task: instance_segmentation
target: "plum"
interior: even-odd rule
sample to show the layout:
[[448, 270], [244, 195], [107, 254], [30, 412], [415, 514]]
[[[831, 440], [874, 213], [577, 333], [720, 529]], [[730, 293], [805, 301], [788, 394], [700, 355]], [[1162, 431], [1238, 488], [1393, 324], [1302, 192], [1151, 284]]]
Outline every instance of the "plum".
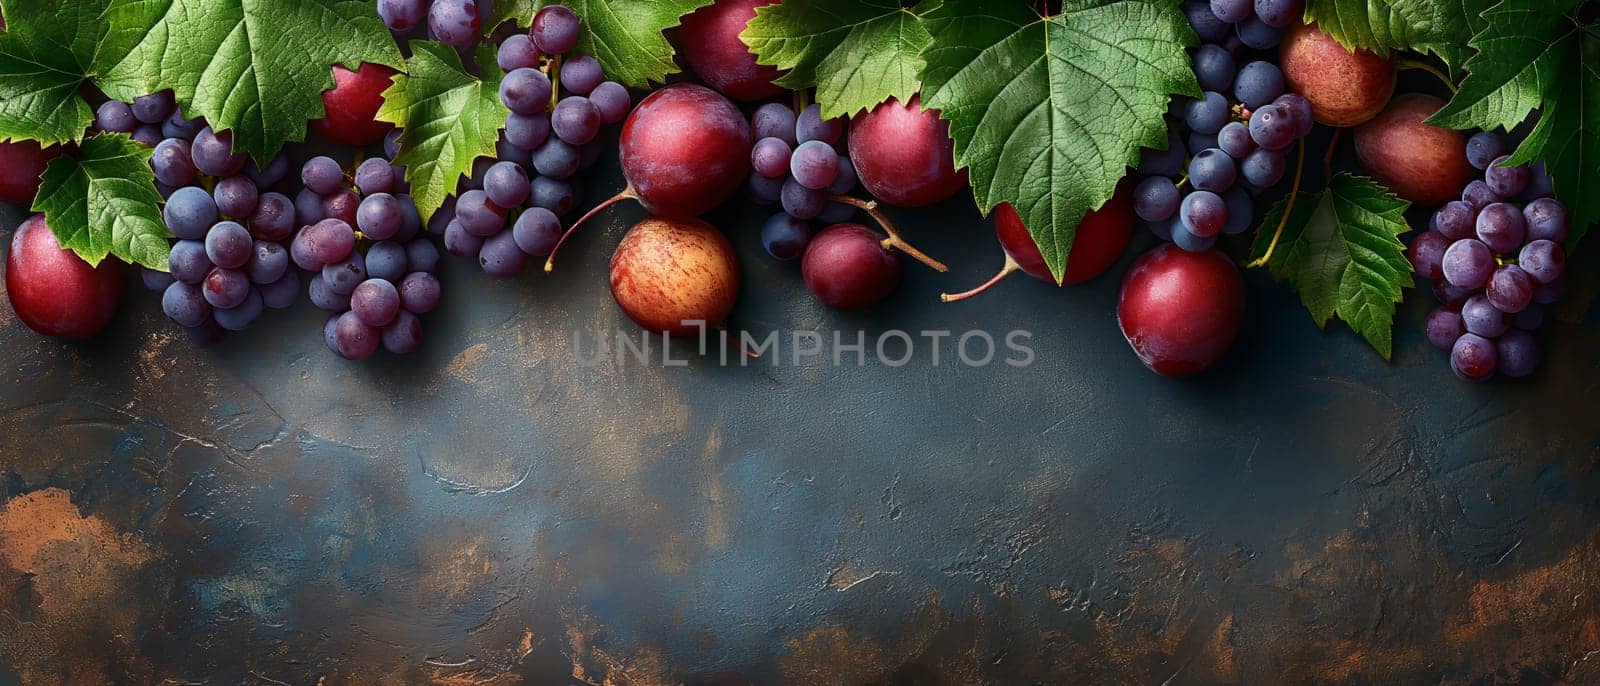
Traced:
[[1319, 123], [1339, 127], [1355, 126], [1368, 121], [1384, 109], [1394, 92], [1396, 81], [1396, 64], [1368, 50], [1350, 51], [1314, 24], [1297, 24], [1289, 29], [1279, 48], [1280, 66], [1290, 91], [1302, 95], [1311, 105], [1314, 119]]
[[775, 4], [780, 0], [719, 0], [683, 18], [679, 33], [680, 53], [690, 69], [712, 88], [732, 99], [740, 101], [754, 101], [774, 97], [785, 91], [773, 83], [780, 75], [776, 68], [759, 64], [739, 35], [756, 15], [756, 7]]
[[699, 219], [675, 219], [653, 216], [643, 220], [630, 229], [617, 248], [610, 263], [610, 287], [615, 300], [629, 318], [645, 329], [671, 335], [689, 336], [701, 332], [702, 326], [691, 323], [697, 321], [709, 328], [721, 326], [731, 311], [738, 295], [740, 280], [740, 268], [731, 242], [715, 227]]
[[[1105, 205], [1085, 215], [1075, 234], [1062, 285], [1074, 285], [1090, 281], [1106, 271], [1120, 258], [1131, 237], [1134, 224], [1131, 193], [1125, 183]], [[1003, 203], [995, 209], [996, 233], [1006, 257], [1005, 264], [997, 275], [975, 289], [962, 293], [941, 295], [941, 301], [948, 302], [959, 301], [981, 294], [1015, 271], [1020, 271], [1048, 283], [1055, 282], [1034, 240], [1027, 230], [1020, 216], [1011, 204]]]
[[40, 185], [40, 178], [51, 160], [61, 153], [61, 148], [56, 146], [46, 149], [34, 141], [19, 140], [10, 142], [0, 142], [0, 201], [26, 206], [31, 205]]
[[874, 197], [887, 204], [900, 207], [918, 207], [940, 202], [954, 195], [967, 183], [967, 171], [955, 169], [953, 144], [948, 132], [948, 124], [941, 120], [936, 110], [922, 109], [919, 95], [902, 104], [897, 98], [885, 102], [855, 120], [850, 131], [849, 154], [860, 181]]
[[1354, 130], [1354, 144], [1358, 159], [1371, 176], [1403, 199], [1425, 206], [1438, 206], [1455, 199], [1475, 174], [1465, 154], [1467, 137], [1463, 132], [1429, 125], [1423, 122], [1445, 104], [1441, 99], [1426, 94], [1406, 94], [1398, 97], [1377, 116]]
[[853, 223], [842, 223], [828, 227], [813, 237], [802, 259], [802, 275], [809, 289], [830, 307], [847, 310], [864, 308], [880, 301], [892, 293], [900, 281], [901, 273], [900, 257], [885, 246], [885, 240], [866, 226]]
[[70, 339], [85, 339], [93, 336], [105, 328], [116, 313], [122, 288], [121, 264], [113, 259], [105, 259], [95, 268], [70, 251], [62, 248], [42, 215], [34, 215], [19, 226], [12, 239], [6, 262], [6, 289], [12, 308], [28, 327], [41, 334]]
[[1236, 266], [1219, 251], [1190, 252], [1171, 244], [1163, 244], [1141, 257], [1126, 275], [1118, 301], [1117, 316], [1122, 333], [1141, 361], [1153, 371], [1164, 376], [1178, 377], [1196, 374], [1208, 368], [1224, 355], [1234, 342], [1241, 325], [1245, 300], [1244, 282]]
[[353, 147], [364, 147], [381, 141], [393, 128], [393, 124], [374, 120], [383, 102], [382, 93], [391, 86], [395, 70], [382, 65], [362, 63], [356, 72], [337, 65], [331, 67], [336, 87], [321, 94], [326, 113], [323, 118], [311, 121], [309, 125], [311, 130], [338, 144]]

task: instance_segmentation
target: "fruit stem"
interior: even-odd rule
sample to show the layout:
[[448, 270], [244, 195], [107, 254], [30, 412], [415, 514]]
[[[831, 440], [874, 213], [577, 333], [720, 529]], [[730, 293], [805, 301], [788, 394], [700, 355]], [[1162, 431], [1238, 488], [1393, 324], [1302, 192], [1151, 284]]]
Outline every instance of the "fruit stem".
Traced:
[[948, 272], [947, 266], [922, 252], [903, 239], [891, 220], [879, 210], [877, 201], [866, 201], [849, 195], [834, 195], [829, 200], [857, 207], [866, 212], [889, 236], [880, 243], [886, 249], [897, 249], [938, 272]]
[[562, 56], [557, 54], [547, 66], [548, 68], [547, 75], [551, 83], [550, 111], [553, 112], [559, 101], [560, 89], [560, 72], [562, 64]]
[[1011, 274], [1019, 270], [1021, 266], [1007, 253], [1005, 257], [1005, 263], [1002, 269], [992, 278], [975, 288], [964, 292], [953, 294], [941, 294], [940, 301], [946, 303], [961, 301], [982, 294]]
[[795, 113], [803, 112], [810, 104], [810, 91], [806, 89], [801, 89], [796, 91], [794, 95], [795, 107]]
[[1447, 75], [1434, 65], [1421, 60], [1406, 58], [1398, 61], [1397, 66], [1401, 70], [1422, 70], [1434, 76], [1453, 94], [1458, 93], [1458, 87]]
[[638, 197], [630, 186], [617, 194], [601, 203], [573, 223], [562, 235], [546, 259], [544, 271], [548, 273], [553, 271], [556, 254], [574, 232], [585, 223], [600, 212], [612, 206], [625, 200], [634, 199]]
[[1266, 250], [1261, 257], [1247, 264], [1246, 268], [1258, 268], [1266, 265], [1270, 260], [1280, 240], [1289, 218], [1294, 208], [1302, 178], [1305, 156], [1306, 144], [1303, 137], [1299, 142], [1299, 151], [1294, 181], [1284, 210], [1272, 239]]

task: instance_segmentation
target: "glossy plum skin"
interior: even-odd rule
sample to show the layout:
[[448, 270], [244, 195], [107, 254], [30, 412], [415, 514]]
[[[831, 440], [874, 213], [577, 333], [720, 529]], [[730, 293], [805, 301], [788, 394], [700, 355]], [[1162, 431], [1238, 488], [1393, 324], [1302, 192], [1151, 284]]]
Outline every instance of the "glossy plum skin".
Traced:
[[659, 90], [644, 99], [629, 116], [622, 129], [619, 148], [622, 169], [636, 198], [653, 214], [670, 219], [695, 218], [729, 199], [744, 186], [750, 171], [751, 132], [747, 120], [734, 104], [713, 90], [694, 84], [676, 84]]
[[34, 215], [19, 226], [12, 239], [6, 262], [6, 288], [12, 309], [28, 327], [41, 334], [70, 339], [83, 339], [91, 337], [103, 330], [116, 313], [122, 288], [121, 263], [111, 258], [102, 261], [98, 267], [92, 267], [70, 251], [62, 249], [41, 215]]
[[[1119, 260], [1130, 241], [1136, 223], [1129, 186], [1124, 183], [1101, 209], [1088, 212], [1077, 228], [1062, 285], [1076, 285], [1092, 280], [1105, 272]], [[1046, 282], [1054, 282], [1042, 255], [1014, 207], [1008, 203], [1001, 203], [995, 210], [996, 233], [1003, 248], [1026, 274]]]
[[40, 177], [51, 160], [61, 152], [59, 146], [43, 150], [36, 141], [15, 141], [11, 142], [0, 142], [0, 201], [19, 205], [25, 208], [31, 205], [40, 185]]
[[899, 207], [919, 207], [939, 202], [952, 196], [967, 184], [966, 170], [957, 171], [954, 162], [954, 144], [949, 136], [947, 123], [940, 119], [937, 110], [926, 110], [921, 107], [920, 96], [914, 96], [906, 103], [891, 99], [856, 119], [850, 128], [849, 155], [861, 182], [874, 197], [887, 204]]
[[754, 101], [774, 97], [784, 92], [783, 88], [772, 83], [780, 76], [776, 68], [757, 64], [756, 58], [739, 37], [760, 6], [775, 4], [780, 0], [717, 0], [714, 4], [701, 8], [683, 19], [679, 32], [680, 53], [690, 69], [706, 84], [730, 98], [739, 101]]
[[813, 237], [802, 258], [802, 275], [809, 289], [828, 306], [844, 310], [860, 309], [877, 303], [894, 291], [900, 281], [902, 268], [899, 255], [882, 248], [883, 237], [861, 224], [845, 223], [828, 227]]
[[384, 66], [363, 62], [357, 71], [353, 72], [337, 64], [332, 67], [335, 83], [335, 88], [324, 92], [322, 97], [326, 112], [325, 118], [310, 121], [311, 130], [336, 143], [347, 146], [362, 147], [378, 143], [394, 127], [390, 123], [375, 121], [374, 117], [383, 103], [382, 94], [391, 84], [396, 71]]
[[1394, 92], [1397, 72], [1394, 62], [1365, 49], [1351, 52], [1314, 24], [1297, 24], [1288, 29], [1279, 47], [1280, 64], [1289, 90], [1305, 97], [1311, 105], [1314, 119], [1319, 123], [1340, 127], [1356, 126], [1371, 119], [1384, 109]]
[[724, 234], [708, 223], [694, 218], [673, 220], [650, 216], [634, 226], [617, 247], [610, 264], [610, 283], [613, 296], [625, 314], [644, 329], [676, 336], [697, 336], [702, 328], [684, 321], [703, 321], [707, 328], [720, 326], [731, 311], [737, 298], [740, 282], [740, 269], [733, 246]]
[[1204, 371], [1224, 355], [1233, 343], [1240, 329], [1245, 301], [1245, 289], [1239, 270], [1227, 257], [1215, 250], [1197, 253], [1186, 251], [1171, 244], [1165, 244], [1140, 257], [1125, 277], [1117, 308], [1119, 325], [1125, 338], [1143, 363], [1158, 374], [1170, 377], [1188, 376]]
[[1455, 199], [1475, 174], [1465, 155], [1467, 135], [1463, 132], [1428, 125], [1423, 122], [1446, 103], [1440, 99], [1426, 94], [1407, 94], [1397, 97], [1381, 114], [1354, 130], [1354, 143], [1358, 159], [1369, 174], [1403, 199], [1426, 206], [1438, 206]]

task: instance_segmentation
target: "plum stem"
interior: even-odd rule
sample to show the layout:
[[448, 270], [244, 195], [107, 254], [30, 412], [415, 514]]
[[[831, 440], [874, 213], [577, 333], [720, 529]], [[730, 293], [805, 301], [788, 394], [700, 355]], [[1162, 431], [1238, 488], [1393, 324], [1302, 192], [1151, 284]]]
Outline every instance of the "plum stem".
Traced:
[[617, 194], [599, 204], [572, 224], [562, 235], [547, 257], [544, 269], [547, 273], [553, 271], [556, 254], [574, 232], [585, 223], [600, 212], [622, 201], [639, 198], [630, 186]]
[[997, 274], [984, 283], [970, 290], [954, 294], [941, 294], [940, 300], [945, 303], [955, 302], [967, 299], [982, 294], [1007, 277], [1020, 269], [1020, 265], [1012, 258], [1010, 254], [1006, 252], [1004, 266]]
[[1299, 151], [1294, 181], [1284, 210], [1271, 241], [1261, 257], [1247, 264], [1246, 268], [1258, 268], [1266, 265], [1270, 260], [1282, 236], [1297, 199], [1302, 178], [1305, 157], [1306, 145], [1304, 138], [1299, 141]]
[[1458, 93], [1458, 87], [1447, 75], [1434, 65], [1421, 60], [1407, 58], [1397, 61], [1397, 67], [1402, 70], [1419, 70], [1427, 72], [1435, 77], [1453, 94]]
[[886, 249], [897, 249], [938, 272], [948, 272], [947, 266], [919, 250], [903, 239], [894, 224], [878, 207], [877, 201], [866, 201], [849, 195], [834, 195], [829, 200], [857, 207], [866, 212], [889, 236], [880, 243]]

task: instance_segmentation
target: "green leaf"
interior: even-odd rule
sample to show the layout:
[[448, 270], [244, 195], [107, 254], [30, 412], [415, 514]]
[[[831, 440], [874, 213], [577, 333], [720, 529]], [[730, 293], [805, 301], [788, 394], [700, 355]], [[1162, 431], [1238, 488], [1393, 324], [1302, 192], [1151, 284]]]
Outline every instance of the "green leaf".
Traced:
[[1073, 0], [1065, 3], [1064, 13], [1042, 19], [1027, 0], [948, 0], [924, 19], [932, 39], [924, 53], [923, 102], [949, 121], [958, 164], [968, 168], [976, 200], [985, 213], [1005, 201], [1017, 209], [1056, 279], [1062, 278], [1076, 228], [1085, 214], [1108, 201], [1129, 166], [1137, 162], [1140, 146], [1158, 148], [1167, 143], [1165, 115], [1171, 94], [1200, 95], [1185, 47], [1196, 40], [1175, 0]]
[[787, 0], [781, 4], [759, 7], [741, 37], [761, 63], [787, 71], [776, 83], [792, 90], [814, 88], [825, 118], [853, 116], [893, 97], [905, 102], [917, 93], [924, 63], [920, 55], [931, 40], [922, 17], [941, 6], [940, 0], [925, 0], [903, 8], [898, 0], [862, 0], [842, 3], [831, 0]]
[[130, 262], [161, 271], [167, 271], [168, 241], [169, 233], [162, 219], [154, 176], [149, 164], [152, 150], [122, 134], [100, 134], [85, 140], [80, 147], [80, 159], [64, 156], [57, 157], [46, 169], [33, 209], [44, 213], [47, 222], [64, 248], [70, 249], [90, 264], [97, 264], [109, 254]]
[[559, 4], [569, 7], [584, 22], [576, 52], [590, 55], [600, 62], [607, 77], [631, 88], [647, 88], [652, 82], [662, 83], [668, 75], [680, 72], [673, 59], [674, 49], [662, 33], [668, 29], [678, 26], [682, 17], [701, 7], [712, 4], [713, 0], [537, 0], [536, 7]]
[[508, 113], [499, 100], [498, 89], [502, 73], [497, 67], [493, 48], [481, 45], [474, 54], [481, 77], [468, 73], [456, 50], [439, 42], [415, 41], [411, 44], [413, 55], [407, 62], [405, 72], [395, 77], [376, 118], [401, 127], [400, 150], [392, 162], [405, 167], [414, 202], [425, 220], [454, 192], [460, 179], [471, 172], [474, 160], [480, 156], [495, 156], [500, 131]]
[[107, 27], [101, 17], [106, 0], [30, 0], [1, 2], [10, 30], [0, 32], [0, 141], [18, 139], [36, 140], [47, 145], [81, 140], [93, 117], [93, 111], [79, 92], [93, 73], [97, 50]]
[[261, 160], [275, 154], [286, 142], [304, 140], [307, 121], [324, 115], [321, 93], [335, 85], [330, 69], [335, 63], [355, 70], [363, 61], [397, 68], [402, 60], [397, 47], [368, 0], [110, 0], [115, 32], [144, 32], [125, 57], [114, 63], [99, 82], [108, 95], [125, 100], [166, 88], [173, 89], [187, 116], [203, 116], [218, 130], [233, 130], [234, 147]]
[[531, 26], [533, 16], [535, 11], [534, 0], [496, 0], [494, 13], [484, 25], [485, 32], [491, 32], [495, 28], [508, 21], [514, 21], [517, 26], [526, 28]]
[[1287, 208], [1288, 199], [1279, 202], [1266, 216], [1251, 251], [1253, 261], [1272, 251], [1267, 266], [1275, 279], [1289, 282], [1320, 328], [1325, 327], [1329, 319], [1336, 315], [1364, 337], [1387, 360], [1392, 354], [1392, 327], [1396, 306], [1402, 299], [1402, 289], [1412, 285], [1412, 268], [1398, 237], [1409, 230], [1403, 215], [1409, 205], [1369, 178], [1339, 172], [1323, 192], [1298, 196], [1276, 245], [1272, 247], [1274, 233]]
[[1432, 52], [1438, 55], [1453, 69], [1459, 68], [1466, 57], [1468, 40], [1488, 23], [1480, 16], [1495, 0], [1313, 0], [1307, 4], [1305, 17], [1347, 47], [1368, 49], [1385, 56], [1394, 51]]
[[1511, 157], [1513, 164], [1544, 160], [1558, 198], [1568, 205], [1572, 223], [1568, 246], [1573, 248], [1591, 224], [1600, 219], [1600, 23], [1581, 26], [1575, 17], [1582, 0], [1506, 0], [1485, 14], [1489, 25], [1470, 42], [1479, 52], [1466, 62], [1468, 74], [1454, 98], [1427, 122], [1458, 129], [1513, 129], [1539, 110], [1538, 123]]

